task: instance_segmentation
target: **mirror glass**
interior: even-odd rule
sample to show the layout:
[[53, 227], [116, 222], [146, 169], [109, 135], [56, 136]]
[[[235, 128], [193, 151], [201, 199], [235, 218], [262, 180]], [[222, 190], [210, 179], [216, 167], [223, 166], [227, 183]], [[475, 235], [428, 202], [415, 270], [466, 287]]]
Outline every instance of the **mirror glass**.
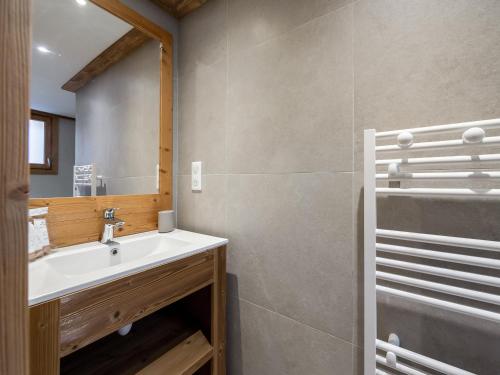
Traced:
[[30, 193], [32, 198], [135, 194], [153, 194], [158, 192], [160, 80], [160, 43], [87, 0], [33, 0], [32, 62], [30, 94], [31, 117], [29, 129]]

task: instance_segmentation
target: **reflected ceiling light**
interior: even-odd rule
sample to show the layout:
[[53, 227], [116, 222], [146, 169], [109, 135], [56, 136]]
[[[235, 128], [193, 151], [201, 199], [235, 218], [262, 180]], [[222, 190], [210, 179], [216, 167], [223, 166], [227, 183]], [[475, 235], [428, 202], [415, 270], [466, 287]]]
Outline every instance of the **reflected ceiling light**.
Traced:
[[53, 51], [42, 45], [38, 45], [40, 46], [37, 46], [37, 49], [40, 53], [45, 54], [50, 54], [58, 56], [62, 56], [62, 55]]
[[84, 6], [88, 3], [87, 2], [86, 0], [75, 0], [79, 6]]
[[46, 54], [53, 53], [53, 52], [49, 50], [49, 49], [44, 46], [38, 46], [37, 49], [39, 52]]

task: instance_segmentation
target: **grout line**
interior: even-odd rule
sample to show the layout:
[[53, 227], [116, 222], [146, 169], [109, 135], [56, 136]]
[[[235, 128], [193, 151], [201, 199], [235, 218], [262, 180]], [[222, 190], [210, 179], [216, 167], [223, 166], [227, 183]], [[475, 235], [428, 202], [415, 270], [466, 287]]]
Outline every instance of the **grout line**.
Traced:
[[[318, 171], [316, 172], [279, 172], [265, 173], [267, 172], [259, 173], [204, 173], [203, 176], [267, 176], [267, 175], [271, 176], [278, 175], [335, 175], [344, 174], [348, 175], [350, 174], [352, 175], [356, 172], [348, 171], [336, 171], [332, 172], [324, 171]], [[186, 173], [181, 173], [177, 176], [187, 177], [191, 175]]]
[[271, 310], [265, 307], [252, 302], [246, 299], [236, 296], [232, 296], [235, 297], [242, 301], [243, 301], [256, 307], [271, 313], [279, 316], [286, 319], [294, 322], [298, 324], [311, 329], [320, 333], [324, 334], [351, 346], [355, 346], [353, 343], [346, 340], [340, 337], [334, 335], [330, 333], [304, 323], [281, 313], [280, 312]]
[[[351, 160], [352, 164], [353, 176], [351, 180], [351, 221], [352, 242], [351, 245], [351, 274], [351, 297], [352, 317], [353, 325], [351, 341], [354, 344], [356, 336], [358, 336], [359, 328], [357, 325], [358, 321], [357, 317], [359, 314], [358, 297], [357, 284], [358, 286], [357, 269], [357, 235], [356, 228], [357, 216], [355, 188], [356, 182], [356, 177], [354, 172], [355, 168], [355, 101], [355, 90], [354, 82], [355, 78], [354, 71], [354, 6], [351, 2], [350, 22], [351, 32], [351, 93], [352, 97], [351, 128], [351, 148], [352, 156]], [[353, 363], [354, 361], [354, 353], [353, 355]]]
[[229, 55], [229, 1], [231, 0], [226, 0], [225, 15], [225, 36], [226, 48], [225, 61], [226, 59], [225, 68], [225, 95], [224, 99], [225, 103], [224, 108], [224, 174], [225, 178], [224, 183], [224, 226], [223, 231], [226, 238], [228, 237], [228, 180], [227, 176], [228, 166], [228, 138], [227, 134], [228, 126], [228, 114], [229, 83], [229, 66], [230, 62]]
[[224, 105], [224, 169], [224, 173], [227, 173], [228, 167], [227, 165], [228, 161], [228, 151], [227, 153], [228, 145], [227, 139], [228, 119], [228, 109], [229, 87], [229, 28], [228, 24], [229, 20], [229, 0], [225, 0], [225, 22], [224, 20], [225, 27], [225, 41], [226, 45], [225, 62], [225, 72]]
[[[201, 65], [206, 68], [209, 68], [217, 64], [222, 62], [226, 58], [220, 58], [215, 61], [211, 62], [208, 64], [206, 64], [196, 63], [196, 66], [184, 71], [181, 75], [179, 72], [178, 76], [179, 80], [183, 78], [188, 75], [192, 75], [196, 70], [196, 68], [200, 65]], [[217, 43], [214, 43], [210, 45], [213, 46], [217, 45]]]
[[340, 11], [358, 1], [352, 1], [340, 7], [331, 10], [324, 13], [313, 16], [309, 19], [305, 20], [297, 25], [296, 25], [291, 28], [279, 33], [264, 40], [258, 43], [236, 53], [237, 54], [244, 54], [249, 50], [260, 47], [266, 44], [281, 38], [285, 36], [286, 34], [290, 34], [307, 25], [321, 18], [325, 17], [334, 13]]

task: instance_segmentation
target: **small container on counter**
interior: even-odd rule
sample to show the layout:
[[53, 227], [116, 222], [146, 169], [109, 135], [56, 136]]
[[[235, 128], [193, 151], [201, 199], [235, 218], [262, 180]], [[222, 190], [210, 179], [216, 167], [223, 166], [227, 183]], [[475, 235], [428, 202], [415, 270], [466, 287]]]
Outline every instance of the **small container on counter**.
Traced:
[[164, 211], [159, 211], [158, 216], [158, 231], [161, 233], [165, 233], [173, 231], [175, 228], [175, 224], [174, 211], [172, 210], [166, 210]]

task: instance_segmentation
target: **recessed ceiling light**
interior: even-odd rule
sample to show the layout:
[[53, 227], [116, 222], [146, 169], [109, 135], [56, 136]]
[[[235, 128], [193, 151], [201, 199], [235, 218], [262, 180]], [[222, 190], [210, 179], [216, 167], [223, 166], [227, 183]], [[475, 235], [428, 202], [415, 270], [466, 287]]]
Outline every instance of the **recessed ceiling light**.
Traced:
[[84, 6], [88, 3], [87, 2], [86, 0], [74, 0], [76, 1], [78, 5], [83, 6]]
[[49, 49], [44, 46], [38, 46], [37, 49], [39, 52], [46, 54], [51, 53], [53, 52], [49, 50]]

